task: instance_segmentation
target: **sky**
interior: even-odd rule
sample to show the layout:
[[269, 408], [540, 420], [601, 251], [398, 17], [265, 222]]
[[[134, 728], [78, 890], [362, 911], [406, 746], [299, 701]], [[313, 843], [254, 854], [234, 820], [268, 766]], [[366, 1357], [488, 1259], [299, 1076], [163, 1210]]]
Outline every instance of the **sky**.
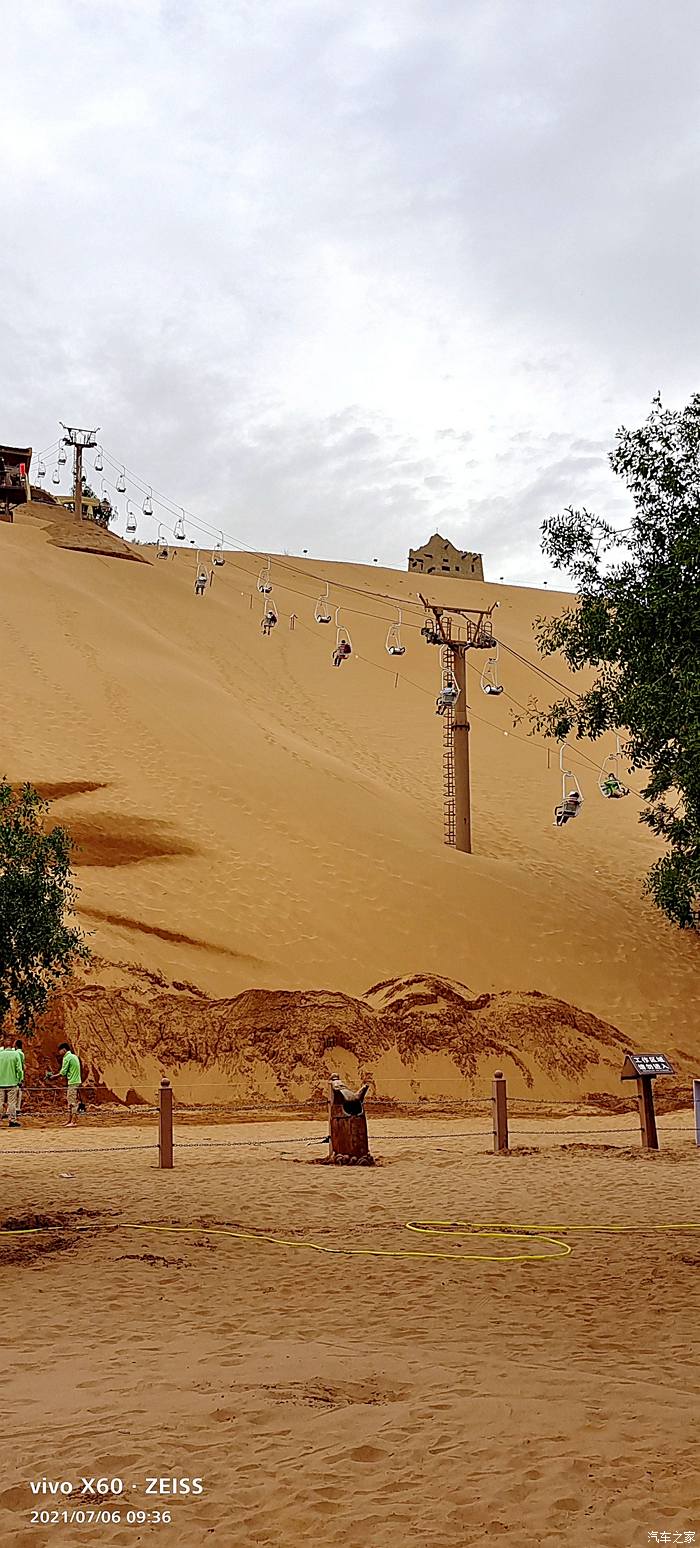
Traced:
[[110, 494], [117, 463], [127, 465], [140, 540], [153, 539], [163, 507], [144, 519], [140, 504], [148, 484], [225, 536], [252, 548], [406, 567], [407, 552], [438, 529], [459, 546], [483, 552], [486, 578], [538, 585], [553, 575], [540, 551], [539, 524], [571, 503], [625, 522], [627, 495], [606, 464], [617, 428], [642, 423], [656, 391], [677, 408], [698, 388], [700, 12], [692, 0], [413, 0], [31, 0], [0, 0], [2, 63], [0, 115], [0, 442], [50, 448], [64, 423], [100, 428]]

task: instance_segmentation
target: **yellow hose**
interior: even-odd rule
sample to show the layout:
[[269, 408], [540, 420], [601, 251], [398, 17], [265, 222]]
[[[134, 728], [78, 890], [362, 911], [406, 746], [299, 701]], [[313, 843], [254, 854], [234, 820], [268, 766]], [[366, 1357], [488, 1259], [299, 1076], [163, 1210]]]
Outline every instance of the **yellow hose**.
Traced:
[[574, 1249], [563, 1237], [570, 1234], [598, 1234], [684, 1232], [700, 1230], [700, 1222], [664, 1223], [653, 1225], [570, 1225], [542, 1226], [489, 1222], [434, 1220], [409, 1220], [404, 1223], [407, 1230], [426, 1235], [459, 1235], [499, 1242], [529, 1242], [555, 1249], [551, 1251], [515, 1252], [458, 1252], [342, 1246], [332, 1246], [305, 1239], [295, 1240], [265, 1233], [251, 1232], [229, 1227], [181, 1226], [143, 1222], [101, 1226], [87, 1223], [68, 1227], [54, 1226], [19, 1228], [0, 1228], [0, 1237], [26, 1236], [64, 1230], [87, 1231], [143, 1231], [167, 1234], [207, 1235], [300, 1249], [332, 1255], [414, 1260], [516, 1262], [553, 1261], [569, 1256]]

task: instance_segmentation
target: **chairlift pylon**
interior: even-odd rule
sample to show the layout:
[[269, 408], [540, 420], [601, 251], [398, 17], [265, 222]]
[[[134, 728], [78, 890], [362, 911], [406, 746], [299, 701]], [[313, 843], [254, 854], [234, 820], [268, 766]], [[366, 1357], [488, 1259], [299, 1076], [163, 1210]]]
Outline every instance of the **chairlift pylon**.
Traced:
[[402, 614], [400, 609], [397, 609], [397, 621], [389, 626], [385, 643], [385, 648], [388, 654], [392, 656], [402, 656], [405, 652], [405, 647], [402, 642], [401, 637], [401, 632]]

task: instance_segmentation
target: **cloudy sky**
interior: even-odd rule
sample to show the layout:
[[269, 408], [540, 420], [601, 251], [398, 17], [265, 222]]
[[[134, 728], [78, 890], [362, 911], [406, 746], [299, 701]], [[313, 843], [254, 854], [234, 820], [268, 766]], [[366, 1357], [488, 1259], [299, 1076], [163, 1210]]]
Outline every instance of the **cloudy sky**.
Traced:
[[551, 573], [539, 553], [540, 520], [573, 501], [624, 517], [625, 498], [605, 462], [617, 426], [641, 422], [657, 389], [674, 406], [700, 386], [698, 304], [700, 12], [692, 0], [301, 0], [5, 0], [0, 1], [3, 70], [0, 98], [0, 440], [42, 448], [55, 443], [59, 421], [99, 426], [106, 451], [172, 500], [253, 547], [404, 565], [407, 550], [439, 528], [461, 546], [483, 550], [487, 577], [537, 582]]

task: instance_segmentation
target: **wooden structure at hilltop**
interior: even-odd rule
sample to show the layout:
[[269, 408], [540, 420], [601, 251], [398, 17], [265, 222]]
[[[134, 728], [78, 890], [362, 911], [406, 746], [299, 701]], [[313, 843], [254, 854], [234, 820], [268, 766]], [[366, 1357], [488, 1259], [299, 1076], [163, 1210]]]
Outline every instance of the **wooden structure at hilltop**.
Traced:
[[483, 581], [484, 577], [482, 557], [479, 553], [459, 550], [450, 541], [443, 538], [439, 533], [435, 533], [422, 548], [409, 549], [408, 564], [409, 571], [417, 571], [421, 573], [435, 575], [442, 574]]
[[32, 455], [32, 449], [0, 445], [0, 520], [12, 522], [15, 506], [24, 503], [30, 499], [29, 471]]

